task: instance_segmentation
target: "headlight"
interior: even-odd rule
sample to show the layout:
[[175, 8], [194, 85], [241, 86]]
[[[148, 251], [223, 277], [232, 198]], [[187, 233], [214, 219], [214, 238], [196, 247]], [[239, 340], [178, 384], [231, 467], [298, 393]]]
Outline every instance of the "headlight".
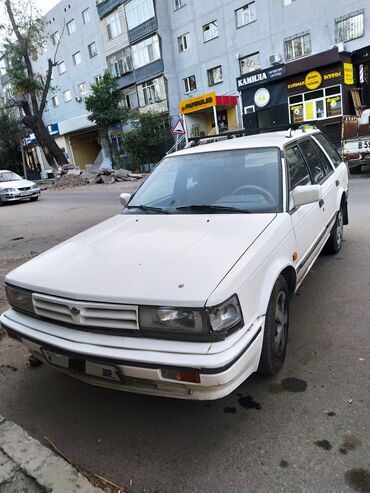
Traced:
[[32, 300], [32, 292], [25, 290], [21, 288], [17, 288], [6, 284], [5, 288], [8, 301], [11, 306], [16, 309], [34, 314], [35, 313]]
[[2, 190], [4, 191], [3, 192], [9, 193], [14, 192], [18, 191], [17, 190], [13, 188], [6, 188]]
[[35, 184], [31, 186], [31, 188], [32, 190], [39, 189], [39, 186]]
[[209, 310], [210, 323], [213, 331], [220, 332], [228, 330], [238, 324], [242, 321], [242, 314], [238, 298], [235, 294], [233, 296], [223, 303], [217, 306], [213, 307]]

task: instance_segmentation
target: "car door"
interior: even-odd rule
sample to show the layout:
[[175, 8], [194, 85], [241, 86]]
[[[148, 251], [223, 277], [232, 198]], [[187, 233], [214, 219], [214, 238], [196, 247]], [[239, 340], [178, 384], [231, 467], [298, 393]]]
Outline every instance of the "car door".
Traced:
[[321, 236], [324, 223], [322, 207], [317, 203], [306, 204], [299, 207], [294, 207], [292, 199], [292, 192], [298, 186], [312, 185], [313, 181], [308, 166], [297, 143], [287, 145], [284, 149], [284, 155], [288, 174], [289, 192], [289, 211], [296, 240], [296, 249], [297, 257], [295, 264], [299, 281], [307, 271], [310, 265], [309, 261], [317, 247], [317, 239]]

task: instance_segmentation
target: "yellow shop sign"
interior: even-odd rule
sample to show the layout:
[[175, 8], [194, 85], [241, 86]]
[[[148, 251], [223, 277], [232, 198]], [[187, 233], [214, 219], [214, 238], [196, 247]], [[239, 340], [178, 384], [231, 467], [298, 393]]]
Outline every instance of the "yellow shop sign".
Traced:
[[321, 85], [322, 81], [322, 75], [317, 71], [311, 71], [306, 75], [305, 80], [305, 84], [307, 88], [311, 90], [316, 89]]
[[354, 84], [353, 65], [350, 63], [343, 63], [344, 78], [344, 82], [346, 85], [350, 85]]
[[216, 105], [216, 96], [215, 92], [211, 92], [202, 95], [180, 101], [179, 105], [181, 114], [185, 114], [190, 113], [212, 107]]

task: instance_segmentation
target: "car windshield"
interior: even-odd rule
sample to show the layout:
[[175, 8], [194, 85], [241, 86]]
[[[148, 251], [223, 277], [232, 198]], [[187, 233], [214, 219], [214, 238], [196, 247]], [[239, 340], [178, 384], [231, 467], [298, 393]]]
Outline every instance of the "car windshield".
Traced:
[[10, 171], [5, 171], [7, 172], [1, 172], [0, 175], [0, 182], [17, 181], [22, 179], [20, 176], [15, 173]]
[[170, 156], [165, 158], [150, 175], [134, 196], [125, 209], [125, 213], [163, 213], [167, 214], [232, 213], [261, 213], [280, 212], [282, 208], [281, 165], [280, 150], [276, 148], [251, 148], [244, 149], [204, 152]]

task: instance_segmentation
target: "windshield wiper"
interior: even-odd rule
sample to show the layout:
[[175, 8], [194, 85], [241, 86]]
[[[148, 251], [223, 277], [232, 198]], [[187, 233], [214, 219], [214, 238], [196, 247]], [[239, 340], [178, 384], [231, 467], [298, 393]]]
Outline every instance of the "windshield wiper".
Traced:
[[128, 206], [125, 208], [130, 209], [138, 209], [142, 211], [150, 213], [152, 212], [157, 213], [161, 213], [168, 214], [170, 213], [166, 210], [159, 207], [150, 206], [142, 205], [131, 205], [133, 206]]
[[250, 211], [245, 209], [238, 208], [238, 207], [218, 205], [205, 204], [203, 205], [193, 205], [176, 207], [176, 210], [182, 210], [187, 211], [185, 210], [194, 211], [203, 211], [205, 212], [210, 211], [225, 212], [246, 213], [250, 213]]

